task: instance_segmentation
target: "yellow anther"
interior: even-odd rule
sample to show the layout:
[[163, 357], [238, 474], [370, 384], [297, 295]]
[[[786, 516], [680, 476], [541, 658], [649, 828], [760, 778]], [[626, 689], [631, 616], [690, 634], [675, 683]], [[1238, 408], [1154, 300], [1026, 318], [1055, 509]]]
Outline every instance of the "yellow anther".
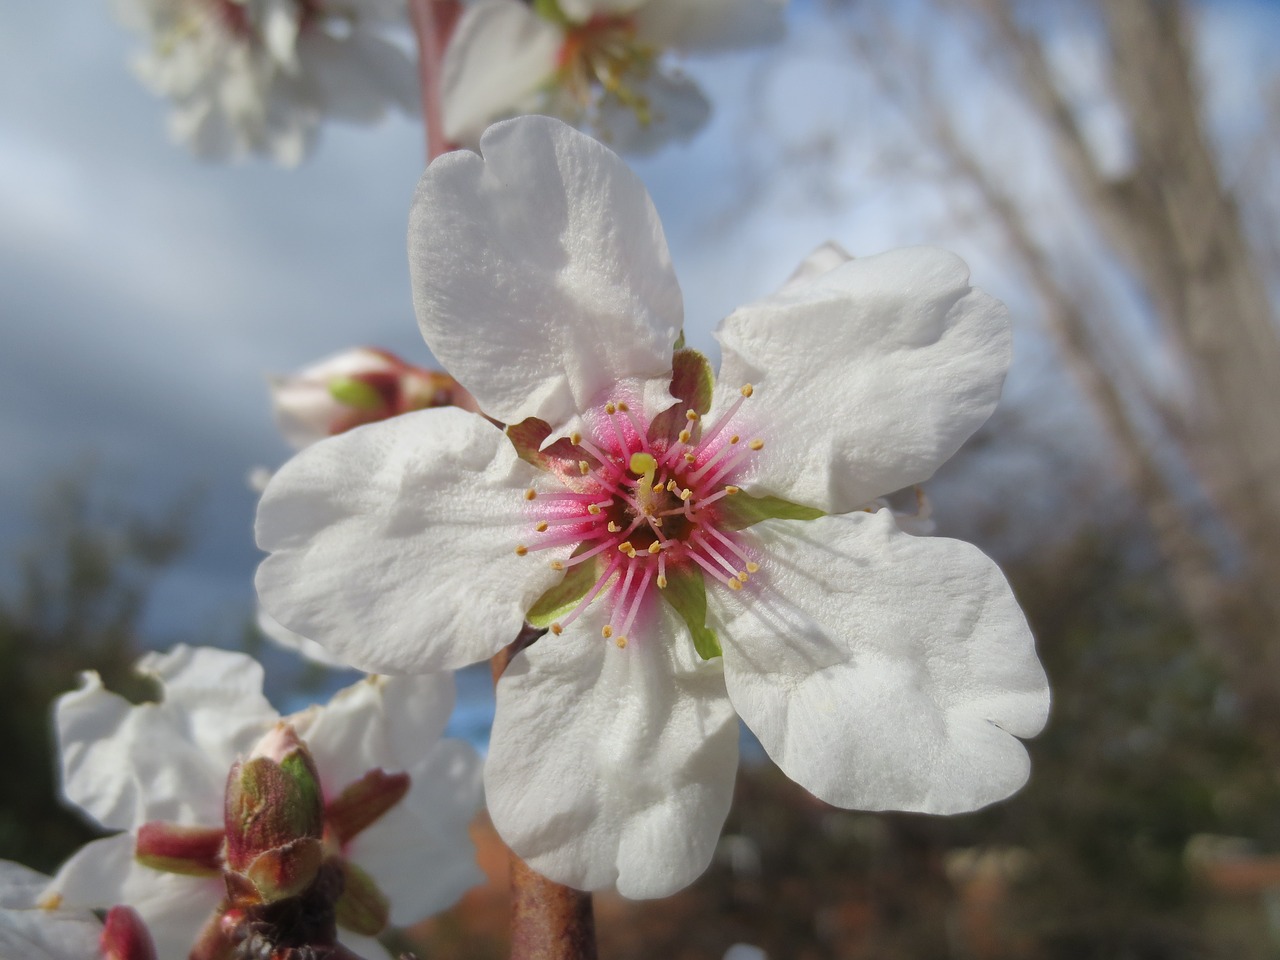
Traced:
[[615, 642], [618, 649], [624, 649], [627, 645], [628, 641], [625, 636], [619, 636]]
[[666, 488], [668, 492], [676, 492], [677, 488], [677, 484], [674, 479], [670, 479], [667, 484]]
[[556, 622], [557, 623], [552, 623], [550, 629], [553, 634], [558, 636], [563, 633], [563, 628], [560, 623]]
[[663, 575], [659, 575], [656, 580], [656, 583], [659, 589], [665, 589], [668, 584], [667, 578]]
[[741, 389], [741, 395], [747, 398], [751, 397], [753, 393], [753, 386], [749, 383], [744, 385]]
[[582, 435], [577, 432], [573, 432], [570, 436], [571, 444], [575, 446], [579, 445], [582, 439]]
[[648, 551], [651, 554], [656, 554], [660, 552], [661, 548], [661, 544], [657, 541], [655, 541], [649, 546]]
[[726, 495], [737, 495], [740, 491], [740, 487], [732, 485], [729, 485], [724, 488]]
[[613, 630], [612, 626], [606, 624], [602, 630], [602, 636], [606, 639], [610, 638], [613, 634]]
[[609, 521], [607, 525], [607, 530], [612, 533], [620, 532], [621, 526], [617, 522], [613, 521]]
[[635, 559], [637, 555], [637, 552], [633, 546], [627, 551], [627, 555], [629, 559]]
[[630, 541], [624, 541], [618, 545], [618, 550], [625, 553], [629, 551], [634, 549]]
[[743, 583], [747, 582], [749, 578], [748, 573], [744, 571], [737, 571], [736, 576], [737, 580]]
[[589, 474], [590, 470], [590, 466], [588, 462], [584, 460], [578, 462], [578, 467], [581, 474], [585, 475]]
[[682, 501], [686, 502], [690, 500], [693, 494], [693, 490], [687, 488], [680, 492], [679, 496]]
[[590, 515], [599, 515], [601, 512], [601, 507], [597, 503], [592, 503], [588, 505], [587, 509]]
[[686, 430], [681, 430], [678, 436], [679, 441], [686, 444], [690, 442], [691, 438], [691, 434], [689, 430], [685, 429]]
[[36, 905], [38, 909], [49, 911], [56, 911], [60, 908], [64, 900], [63, 896], [58, 893], [49, 893], [37, 901]]
[[683, 456], [685, 461], [691, 464], [696, 461], [696, 455], [691, 452], [686, 452]]
[[741, 439], [740, 435], [735, 434], [730, 437], [729, 443], [732, 445], [739, 443]]
[[762, 449], [764, 445], [764, 441], [761, 439], [753, 439], [748, 445], [751, 450], [758, 451]]
[[748, 573], [754, 573], [758, 572], [760, 568], [758, 564], [754, 562], [749, 561], [746, 565], [746, 569]]
[[663, 523], [662, 518], [656, 517], [649, 518], [649, 523], [654, 527], [658, 528], [662, 527]]
[[550, 564], [551, 569], [554, 570], [559, 571], [564, 569], [564, 565], [563, 562], [556, 560], [558, 561], [551, 561]]
[[608, 402], [604, 408], [607, 415], [612, 415], [616, 413], [617, 409], [615, 405], [611, 402]]
[[741, 586], [741, 582], [736, 579], [730, 579], [728, 582], [728, 586], [733, 590], [740, 590], [742, 585]]
[[688, 409], [686, 412], [686, 418], [691, 423], [697, 422], [700, 418], [698, 413], [692, 409]]
[[659, 480], [654, 482], [651, 488], [653, 492], [661, 492], [664, 488], [664, 484]]
[[618, 410], [625, 413], [630, 409], [626, 402], [620, 401], [617, 405]]
[[528, 548], [522, 544], [515, 547], [515, 551], [516, 555], [521, 556], [525, 556], [528, 552]]
[[533, 501], [537, 496], [537, 492], [534, 488], [530, 488], [525, 491], [524, 496], [527, 501]]
[[544, 532], [548, 529], [549, 525], [547, 521], [540, 521], [536, 524], [535, 528], [537, 532]]

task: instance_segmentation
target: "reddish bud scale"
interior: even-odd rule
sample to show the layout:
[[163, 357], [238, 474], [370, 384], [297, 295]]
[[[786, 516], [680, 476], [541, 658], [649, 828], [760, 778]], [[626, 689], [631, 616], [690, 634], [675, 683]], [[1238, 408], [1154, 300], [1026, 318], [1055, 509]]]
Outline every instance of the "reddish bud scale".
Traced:
[[327, 803], [324, 816], [327, 834], [340, 846], [345, 844], [375, 822], [402, 799], [410, 788], [411, 780], [407, 773], [389, 773], [375, 768], [347, 787], [335, 798]]
[[222, 854], [224, 841], [224, 829], [182, 825], [155, 821], [143, 825], [137, 832], [134, 857], [142, 864], [161, 871], [196, 876], [215, 876], [221, 873], [223, 862]]
[[154, 944], [148, 931], [140, 916], [131, 908], [117, 905], [107, 912], [99, 945], [101, 960], [158, 960]]

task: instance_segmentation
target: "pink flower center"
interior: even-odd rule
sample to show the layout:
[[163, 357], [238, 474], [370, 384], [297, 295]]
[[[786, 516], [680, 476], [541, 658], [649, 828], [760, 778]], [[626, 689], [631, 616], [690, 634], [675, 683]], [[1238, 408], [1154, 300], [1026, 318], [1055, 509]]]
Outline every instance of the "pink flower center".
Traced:
[[531, 488], [524, 493], [534, 522], [534, 540], [515, 549], [521, 555], [549, 548], [574, 547], [569, 559], [550, 563], [558, 571], [594, 560], [601, 573], [573, 610], [550, 628], [557, 635], [598, 598], [611, 606], [610, 620], [602, 634], [623, 647], [652, 590], [665, 590], [671, 577], [698, 572], [732, 590], [739, 590], [760, 567], [727, 522], [724, 499], [740, 492], [735, 480], [764, 444], [762, 439], [747, 439], [728, 428], [753, 389], [747, 384], [738, 399], [714, 425], [705, 427], [696, 411], [687, 410], [684, 427], [675, 438], [652, 436], [654, 428], [624, 402], [609, 402], [590, 419], [595, 425], [595, 437], [575, 434], [568, 439], [577, 462], [563, 472], [564, 490], [541, 493]]

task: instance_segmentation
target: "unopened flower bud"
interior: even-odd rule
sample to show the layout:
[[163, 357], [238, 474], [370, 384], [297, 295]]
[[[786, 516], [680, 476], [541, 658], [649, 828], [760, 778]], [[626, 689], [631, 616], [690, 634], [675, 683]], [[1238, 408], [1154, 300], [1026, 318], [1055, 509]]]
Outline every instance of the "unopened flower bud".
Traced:
[[[281, 723], [262, 740], [249, 760], [233, 765], [228, 781], [225, 803], [226, 868], [248, 881], [260, 900], [269, 902], [295, 895], [310, 885], [322, 861], [323, 805], [318, 776], [311, 756], [290, 725]], [[243, 886], [228, 879], [228, 891], [234, 894]]]
[[138, 914], [131, 907], [117, 906], [109, 910], [106, 916], [99, 946], [101, 960], [157, 960], [157, 954], [149, 932]]
[[277, 422], [287, 442], [298, 450], [326, 437], [341, 433], [356, 426], [389, 418], [405, 412], [439, 406], [459, 406], [472, 411], [477, 409], [474, 398], [449, 375], [408, 364], [392, 353], [372, 348], [356, 348], [334, 355], [291, 376], [272, 378], [271, 389]]

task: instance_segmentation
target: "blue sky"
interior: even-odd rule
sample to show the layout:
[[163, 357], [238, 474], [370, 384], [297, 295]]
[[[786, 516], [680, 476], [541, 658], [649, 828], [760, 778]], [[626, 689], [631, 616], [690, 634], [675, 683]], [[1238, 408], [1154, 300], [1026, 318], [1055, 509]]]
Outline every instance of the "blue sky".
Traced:
[[[133, 79], [125, 63], [137, 41], [111, 19], [106, 1], [82, 4], [8, 3], [0, 11], [0, 333], [0, 537], [7, 546], [30, 533], [29, 507], [49, 477], [91, 456], [139, 504], [162, 502], [198, 483], [205, 493], [196, 549], [163, 584], [149, 621], [156, 636], [234, 637], [251, 606], [253, 496], [243, 480], [250, 467], [278, 464], [288, 453], [272, 427], [264, 376], [293, 369], [348, 345], [373, 343], [429, 363], [411, 311], [404, 242], [409, 197], [423, 165], [419, 123], [399, 117], [376, 128], [327, 127], [316, 155], [297, 172], [260, 162], [223, 166], [200, 163], [166, 140], [163, 106]], [[709, 349], [715, 320], [778, 284], [807, 250], [831, 236], [860, 253], [926, 240], [957, 248], [971, 261], [978, 282], [1025, 309], [1025, 298], [1004, 274], [989, 245], [948, 220], [939, 192], [873, 171], [873, 148], [855, 124], [875, 114], [874, 94], [810, 4], [796, 6], [788, 45], [775, 51], [690, 63], [717, 106], [713, 123], [696, 141], [637, 164], [663, 217], [685, 296], [690, 341]], [[1247, 96], [1268, 36], [1280, 35], [1274, 4], [1217, 3], [1206, 17], [1206, 57], [1225, 137], [1239, 135], [1252, 122]], [[1021, 326], [1013, 400], [1043, 393], [1050, 362], [1033, 328]], [[843, 173], [824, 179], [815, 155]]]

